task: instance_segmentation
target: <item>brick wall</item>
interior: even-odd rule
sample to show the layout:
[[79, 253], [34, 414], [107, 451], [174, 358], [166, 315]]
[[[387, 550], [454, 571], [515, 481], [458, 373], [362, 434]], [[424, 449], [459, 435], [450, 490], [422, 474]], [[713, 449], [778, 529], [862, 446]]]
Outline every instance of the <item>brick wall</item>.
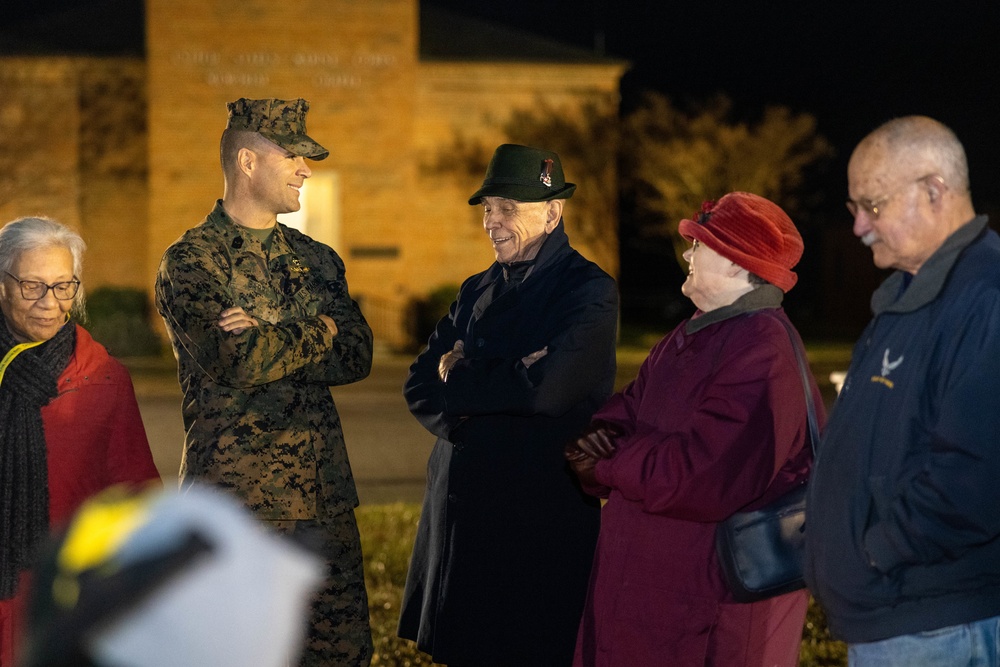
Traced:
[[144, 62], [125, 58], [4, 58], [0, 67], [0, 123], [5, 129], [0, 135], [0, 224], [21, 216], [39, 215], [53, 218], [79, 231], [88, 245], [83, 276], [89, 288], [107, 284], [147, 288], [146, 264], [147, 228]]
[[148, 176], [145, 77], [145, 64], [141, 59], [82, 59], [78, 61], [80, 118], [79, 145], [80, 213], [84, 237], [88, 244], [86, 279], [91, 288], [102, 285], [127, 286], [147, 290], [151, 287], [151, 277], [146, 270], [146, 249], [149, 243], [147, 174]]
[[[545, 108], [570, 115], [588, 101], [616, 111], [622, 64], [418, 62], [417, 0], [306, 0], [283, 6], [261, 0], [146, 0], [147, 60], [124, 58], [3, 58], [0, 66], [0, 216], [3, 222], [28, 213], [49, 215], [81, 231], [89, 245], [86, 276], [88, 288], [109, 284], [150, 289], [163, 250], [187, 229], [199, 223], [224, 191], [217, 146], [227, 118], [226, 102], [242, 97], [308, 98], [308, 133], [332, 151], [328, 159], [310, 164], [317, 176], [335, 176], [339, 230], [336, 238], [317, 238], [334, 246], [345, 259], [352, 291], [362, 302], [381, 345], [396, 348], [408, 342], [410, 307], [438, 286], [456, 283], [491, 264], [493, 255], [481, 226], [481, 211], [465, 202], [480, 182], [492, 149], [508, 140], [503, 131], [513, 110]], [[614, 275], [617, 271], [617, 227], [613, 215], [591, 220], [598, 208], [587, 205], [582, 186], [567, 207], [567, 228], [574, 245]], [[580, 182], [579, 170], [564, 156], [569, 180]], [[468, 151], [456, 158], [450, 153], [464, 140]], [[440, 168], [454, 159], [463, 163], [459, 169]], [[599, 229], [599, 238], [585, 235], [587, 227]]]
[[54, 218], [78, 230], [80, 226], [79, 206], [80, 182], [78, 167], [79, 138], [78, 69], [73, 60], [62, 58], [4, 58], [0, 64], [0, 158], [0, 221], [5, 222], [18, 217], [40, 215]]
[[[306, 0], [288, 5], [256, 0], [147, 0], [147, 37], [150, 138], [150, 249], [146, 271], [152, 276], [165, 247], [187, 228], [199, 223], [222, 192], [222, 179], [218, 162], [218, 141], [226, 122], [226, 102], [241, 97], [307, 98], [312, 103], [308, 118], [308, 133], [332, 151], [329, 159], [311, 164], [313, 171], [336, 170], [340, 177], [342, 227], [337, 251], [346, 259], [352, 291], [378, 301], [396, 298], [391, 288], [402, 279], [399, 259], [366, 258], [366, 249], [400, 244], [400, 201], [411, 198], [415, 171], [412, 155], [414, 84], [417, 65], [417, 8], [414, 0]], [[398, 340], [399, 322], [379, 317], [380, 339]]]

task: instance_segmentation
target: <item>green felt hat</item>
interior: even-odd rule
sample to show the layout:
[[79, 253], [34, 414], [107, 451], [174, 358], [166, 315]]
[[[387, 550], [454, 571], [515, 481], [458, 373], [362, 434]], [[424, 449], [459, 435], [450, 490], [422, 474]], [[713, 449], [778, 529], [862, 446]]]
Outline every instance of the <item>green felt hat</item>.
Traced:
[[485, 196], [496, 196], [524, 202], [537, 202], [555, 199], [569, 199], [577, 186], [566, 182], [559, 157], [555, 152], [514, 144], [503, 144], [496, 149], [487, 169], [483, 184], [477, 192], [470, 197], [469, 205], [477, 205]]

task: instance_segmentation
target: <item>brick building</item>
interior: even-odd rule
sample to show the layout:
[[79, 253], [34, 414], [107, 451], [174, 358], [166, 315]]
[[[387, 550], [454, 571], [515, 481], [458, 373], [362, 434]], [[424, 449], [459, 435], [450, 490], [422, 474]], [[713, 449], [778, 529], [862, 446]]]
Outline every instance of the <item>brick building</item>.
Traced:
[[[439, 286], [453, 284], [490, 264], [493, 256], [480, 224], [480, 211], [464, 201], [477, 185], [493, 147], [509, 139], [511, 113], [519, 112], [582, 122], [588, 109], [615, 116], [623, 63], [404, 0], [306, 0], [289, 6], [254, 0], [115, 0], [1, 32], [0, 80], [0, 220], [28, 214], [47, 214], [80, 229], [88, 243], [87, 286], [120, 285], [149, 290], [163, 249], [186, 229], [200, 222], [223, 192], [217, 144], [226, 119], [225, 102], [240, 97], [309, 98], [309, 133], [332, 151], [329, 159], [312, 164], [313, 176], [302, 191], [303, 211], [284, 220], [337, 249], [345, 259], [352, 291], [361, 299], [379, 341], [392, 348], [408, 342], [412, 304]], [[614, 203], [586, 200], [587, 173], [570, 148], [562, 151], [569, 179], [580, 183], [581, 207], [568, 206], [566, 220], [573, 243], [612, 273], [617, 274], [617, 228]]]

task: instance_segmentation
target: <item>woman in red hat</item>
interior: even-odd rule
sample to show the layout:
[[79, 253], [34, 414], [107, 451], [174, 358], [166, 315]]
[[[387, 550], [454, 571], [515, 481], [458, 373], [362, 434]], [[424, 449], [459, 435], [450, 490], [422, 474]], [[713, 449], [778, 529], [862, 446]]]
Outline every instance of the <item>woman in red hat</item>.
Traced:
[[[740, 510], [758, 508], [805, 480], [811, 463], [804, 390], [793, 344], [783, 321], [782, 298], [798, 279], [792, 269], [801, 257], [804, 244], [793, 223], [779, 206], [754, 194], [735, 192], [705, 204], [695, 219], [680, 222], [680, 233], [693, 243], [684, 255], [690, 269], [682, 290], [698, 309], [652, 349], [635, 379], [596, 413], [586, 434], [567, 447], [566, 457], [589, 493], [606, 499], [585, 611], [580, 625], [574, 664], [584, 667], [690, 665], [797, 665], [808, 593], [800, 591], [753, 603], [737, 604], [727, 588], [715, 555], [715, 525]], [[812, 381], [814, 404], [822, 406], [818, 389]]]

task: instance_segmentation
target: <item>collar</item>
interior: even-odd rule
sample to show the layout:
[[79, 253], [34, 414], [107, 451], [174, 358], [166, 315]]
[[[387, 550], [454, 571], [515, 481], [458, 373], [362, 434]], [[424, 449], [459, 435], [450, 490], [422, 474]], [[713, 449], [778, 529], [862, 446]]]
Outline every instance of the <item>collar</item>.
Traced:
[[[563, 255], [570, 250], [569, 241], [561, 218], [556, 228], [547, 236], [532, 263], [523, 279], [527, 280], [532, 276], [544, 271]], [[504, 275], [504, 266], [496, 262], [484, 272], [477, 286], [482, 287], [491, 283]]]
[[534, 261], [536, 271], [540, 271], [563, 251], [569, 244], [562, 218], [555, 229], [547, 236]]
[[503, 276], [506, 283], [520, 284], [527, 276], [535, 264], [535, 259], [531, 260], [515, 262], [502, 265]]
[[784, 294], [780, 288], [770, 284], [764, 284], [736, 299], [732, 304], [703, 313], [699, 311], [685, 323], [685, 334], [693, 334], [709, 326], [734, 317], [759, 310], [778, 308], [782, 303]]
[[[871, 307], [874, 314], [878, 315], [884, 312], [912, 312], [935, 300], [941, 291], [947, 278], [962, 252], [977, 239], [981, 236], [988, 224], [988, 216], [979, 215], [952, 233], [912, 277], [902, 271], [896, 271], [885, 280], [873, 294], [871, 300]], [[905, 281], [909, 279], [909, 285], [904, 288]]]
[[253, 252], [264, 257], [273, 259], [282, 255], [292, 253], [286, 238], [285, 226], [279, 222], [274, 225], [270, 253], [264, 253], [262, 242], [255, 235], [239, 224], [230, 216], [226, 212], [220, 198], [206, 220], [224, 239], [226, 244], [231, 250]]

